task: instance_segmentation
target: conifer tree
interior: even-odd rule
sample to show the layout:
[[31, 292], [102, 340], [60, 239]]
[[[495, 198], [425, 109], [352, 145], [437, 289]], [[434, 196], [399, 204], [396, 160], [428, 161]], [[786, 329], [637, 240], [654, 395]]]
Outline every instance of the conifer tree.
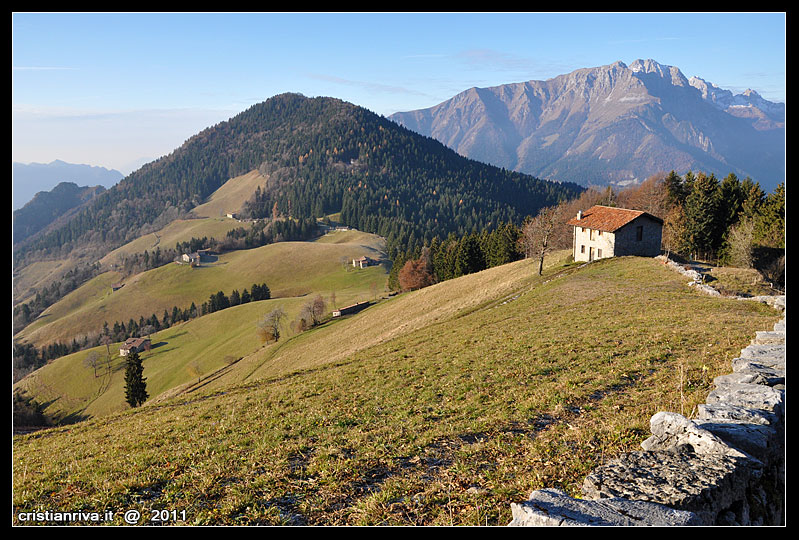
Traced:
[[692, 183], [690, 192], [686, 198], [685, 209], [686, 231], [690, 249], [696, 254], [700, 254], [704, 256], [713, 255], [720, 244], [721, 236], [723, 232], [720, 213], [721, 203], [719, 184], [714, 175], [707, 176], [700, 173]]
[[143, 369], [142, 362], [137, 352], [131, 352], [126, 358], [125, 389], [126, 401], [132, 407], [136, 407], [144, 403], [149, 398], [146, 388], [146, 378], [143, 377]]

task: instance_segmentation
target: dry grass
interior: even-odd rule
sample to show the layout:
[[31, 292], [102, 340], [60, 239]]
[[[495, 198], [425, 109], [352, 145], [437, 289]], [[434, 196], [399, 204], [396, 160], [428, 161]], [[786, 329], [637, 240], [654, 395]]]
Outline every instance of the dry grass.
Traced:
[[753, 296], [778, 294], [778, 291], [769, 286], [760, 273], [754, 269], [750, 269], [726, 267], [713, 267], [709, 273], [710, 279], [708, 282], [709, 285], [725, 295], [740, 295]]
[[130, 277], [121, 289], [111, 292], [111, 284], [120, 277], [113, 272], [101, 275], [80, 287], [43, 312], [39, 319], [21, 331], [15, 339], [38, 346], [58, 341], [70, 341], [74, 336], [99, 331], [104, 323], [125, 322], [156, 314], [160, 318], [165, 310], [171, 311], [174, 305], [183, 310], [194, 302], [198, 307], [219, 290], [229, 295], [234, 288], [241, 291], [255, 283], [266, 283], [270, 288], [273, 297], [294, 297], [317, 293], [329, 294], [332, 290], [343, 300], [367, 294], [374, 281], [379, 292], [384, 290], [387, 271], [382, 267], [373, 267], [360, 272], [348, 271], [342, 262], [367, 252], [374, 253], [373, 247], [350, 243], [334, 244], [311, 242], [285, 242], [220, 255], [217, 262], [194, 268], [184, 265], [170, 264]]
[[15, 303], [23, 303], [31, 301], [35, 295], [32, 291], [50, 283], [54, 278], [74, 266], [74, 262], [67, 259], [61, 260], [52, 260], [35, 262], [21, 268], [12, 267], [12, 286], [13, 298]]
[[219, 218], [225, 217], [226, 213], [237, 213], [243, 205], [255, 192], [259, 186], [262, 190], [267, 183], [268, 179], [255, 170], [240, 176], [231, 178], [209, 197], [208, 201], [194, 208], [191, 212], [198, 217]]
[[[287, 366], [246, 384], [186, 394], [133, 411], [14, 438], [13, 513], [38, 509], [116, 511], [119, 524], [122, 510], [136, 507], [148, 518], [152, 508], [185, 511], [188, 524], [433, 525], [506, 525], [510, 520], [510, 503], [525, 499], [531, 490], [555, 486], [577, 495], [584, 476], [605, 459], [634, 448], [648, 435], [648, 419], [659, 410], [689, 413], [710, 392], [713, 376], [730, 371], [730, 361], [757, 331], [772, 325], [780, 316], [763, 304], [708, 297], [686, 287], [680, 276], [649, 259], [623, 258], [599, 261], [579, 269], [576, 265], [552, 267], [539, 279], [522, 263], [467, 277], [398, 298], [329, 327], [343, 342], [356, 336], [361, 320], [386, 315], [384, 338], [373, 345], [311, 366]], [[396, 332], [392, 309], [404, 302], [425, 321]], [[334, 341], [321, 329], [302, 336], [309, 346], [318, 336], [317, 357]], [[451, 307], [432, 312], [451, 295]], [[468, 301], [456, 308], [457, 297]]]

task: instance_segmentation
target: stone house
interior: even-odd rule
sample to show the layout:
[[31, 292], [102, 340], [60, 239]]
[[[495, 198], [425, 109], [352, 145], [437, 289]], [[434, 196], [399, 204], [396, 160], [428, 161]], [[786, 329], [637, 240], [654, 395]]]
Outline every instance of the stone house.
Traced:
[[363, 255], [362, 257], [352, 260], [353, 267], [360, 268], [364, 268], [374, 264], [375, 261]]
[[139, 352], [151, 349], [151, 340], [148, 338], [128, 338], [120, 349], [119, 352], [120, 356], [126, 356], [132, 352]]
[[587, 210], [578, 212], [577, 216], [569, 220], [566, 224], [573, 226], [573, 256], [575, 261], [591, 261], [608, 257], [632, 255], [654, 257], [661, 253], [661, 245], [663, 220], [646, 212], [635, 210], [596, 205]]
[[191, 253], [186, 253], [182, 255], [182, 260], [192, 265], [199, 265], [201, 260], [200, 254], [196, 252]]

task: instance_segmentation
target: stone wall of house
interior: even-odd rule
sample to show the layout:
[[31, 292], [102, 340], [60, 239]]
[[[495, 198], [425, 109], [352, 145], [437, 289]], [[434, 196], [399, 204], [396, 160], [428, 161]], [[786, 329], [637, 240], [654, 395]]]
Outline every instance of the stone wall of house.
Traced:
[[[771, 331], [757, 332], [752, 341], [731, 364], [732, 372], [714, 379], [715, 388], [699, 408], [698, 416], [694, 421], [672, 412], [659, 412], [650, 419], [651, 436], [641, 444], [642, 450], [624, 454], [597, 468], [584, 479], [581, 499], [573, 498], [558, 489], [544, 489], [533, 492], [527, 501], [511, 504], [512, 526], [573, 525], [667, 526], [678, 525], [785, 525], [785, 519], [785, 320], [784, 316]], [[747, 299], [765, 302], [785, 314], [785, 296]], [[701, 276], [691, 275], [693, 286], [702, 287]]]
[[[662, 236], [662, 224], [645, 216], [641, 216], [617, 230], [615, 234], [615, 256], [626, 256], [630, 255], [652, 257], [659, 255], [661, 252]], [[642, 239], [637, 241], [637, 228], [642, 226]]]
[[[616, 256], [627, 256], [631, 255], [653, 257], [661, 253], [662, 231], [662, 224], [643, 215], [613, 232], [604, 232], [576, 226], [573, 233], [573, 255], [575, 261], [589, 261], [591, 248], [594, 248], [594, 260]], [[637, 230], [639, 226], [643, 228], [641, 241], [637, 239]]]

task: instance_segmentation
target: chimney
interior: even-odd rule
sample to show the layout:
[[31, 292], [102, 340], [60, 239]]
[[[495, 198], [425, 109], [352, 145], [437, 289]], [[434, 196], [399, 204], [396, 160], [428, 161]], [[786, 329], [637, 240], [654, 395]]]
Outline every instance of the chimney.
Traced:
[[582, 210], [579, 210], [577, 214], [577, 220], [583, 219], [582, 218]]

